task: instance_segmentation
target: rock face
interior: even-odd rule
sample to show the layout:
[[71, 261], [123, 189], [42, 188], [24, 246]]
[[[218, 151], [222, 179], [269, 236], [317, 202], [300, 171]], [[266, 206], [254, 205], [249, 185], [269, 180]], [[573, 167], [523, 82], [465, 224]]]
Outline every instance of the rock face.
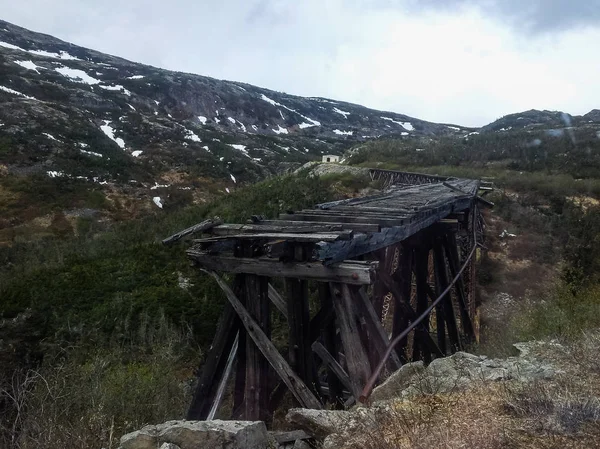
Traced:
[[214, 420], [212, 421], [169, 421], [162, 424], [147, 426], [140, 430], [123, 436], [120, 441], [120, 449], [246, 449], [265, 449], [272, 443], [263, 422], [230, 421]]
[[531, 350], [531, 344], [523, 343], [514, 345], [521, 351], [522, 356], [503, 359], [491, 359], [485, 356], [478, 356], [460, 351], [448, 357], [435, 359], [426, 369], [420, 361], [404, 365], [373, 391], [371, 401], [379, 401], [399, 397], [405, 398], [421, 394], [445, 393], [459, 389], [463, 389], [475, 382], [507, 380], [515, 380], [526, 382], [554, 377], [555, 370], [551, 365], [528, 357]]
[[459, 352], [448, 357], [435, 360], [426, 368], [421, 361], [404, 365], [373, 391], [370, 400], [372, 404], [368, 407], [359, 407], [346, 411], [291, 409], [286, 416], [287, 421], [319, 439], [324, 440], [323, 448], [339, 448], [348, 434], [360, 428], [367, 432], [370, 427], [374, 427], [379, 418], [386, 415], [400, 403], [408, 403], [410, 398], [423, 395], [448, 393], [467, 388], [478, 383], [511, 380], [530, 382], [553, 377], [557, 371], [552, 365], [537, 356], [537, 351], [540, 343], [515, 343], [516, 348], [521, 352], [520, 356], [503, 359], [492, 359], [463, 352]]

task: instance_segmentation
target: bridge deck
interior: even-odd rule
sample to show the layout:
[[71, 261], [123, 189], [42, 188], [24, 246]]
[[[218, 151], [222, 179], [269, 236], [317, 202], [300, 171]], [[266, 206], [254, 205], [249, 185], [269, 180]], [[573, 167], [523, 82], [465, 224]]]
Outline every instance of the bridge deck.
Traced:
[[[408, 182], [426, 182], [418, 185], [394, 184], [376, 195], [318, 204], [315, 208], [281, 214], [278, 220], [265, 220], [261, 217], [254, 216], [251, 224], [220, 224], [206, 230], [210, 237], [195, 240], [193, 245], [188, 251], [188, 255], [202, 265], [211, 257], [229, 253], [232, 257], [239, 242], [251, 242], [254, 248], [251, 256], [276, 258], [280, 260], [319, 261], [329, 265], [361, 256], [404, 240], [421, 230], [453, 214], [468, 209], [478, 194], [479, 181], [466, 179], [431, 177], [420, 175], [419, 179], [410, 178]], [[296, 248], [300, 246], [304, 249], [299, 252]]]

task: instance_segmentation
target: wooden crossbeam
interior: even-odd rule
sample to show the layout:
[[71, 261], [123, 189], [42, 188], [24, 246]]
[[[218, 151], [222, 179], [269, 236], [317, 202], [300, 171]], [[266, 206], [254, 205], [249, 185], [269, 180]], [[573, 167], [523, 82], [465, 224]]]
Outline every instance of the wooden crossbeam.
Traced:
[[208, 230], [215, 226], [222, 224], [223, 220], [219, 218], [209, 219], [190, 227], [183, 230], [162, 240], [162, 244], [168, 245], [172, 244], [184, 237], [190, 235]]
[[288, 320], [288, 315], [287, 306], [285, 301], [273, 286], [270, 282], [268, 285], [268, 296], [271, 301], [282, 314]]
[[288, 388], [303, 407], [317, 409], [322, 409], [321, 404], [304, 383], [295, 373], [268, 337], [262, 330], [259, 325], [253, 318], [227, 284], [213, 271], [203, 270], [214, 278], [225, 294], [227, 298], [239, 317], [247, 333], [252, 339], [258, 348]]
[[304, 242], [311, 243], [341, 240], [346, 240], [352, 238], [352, 232], [341, 230], [337, 232], [321, 233], [280, 233], [262, 232], [243, 234], [238, 234], [223, 236], [203, 238], [204, 239], [195, 239], [193, 243], [201, 244], [217, 242], [229, 240], [285, 240], [289, 242]]
[[210, 234], [218, 236], [233, 236], [244, 233], [291, 233], [295, 234], [318, 233], [330, 233], [344, 230], [342, 224], [305, 224], [297, 222], [289, 222], [285, 224], [270, 224], [261, 222], [254, 224], [221, 224], [210, 229]]
[[356, 285], [364, 285], [373, 283], [378, 262], [344, 262], [334, 265], [326, 266], [319, 262], [281, 262], [276, 259], [263, 257], [259, 258], [237, 257], [220, 255], [216, 256], [206, 252], [191, 249], [186, 252], [200, 267], [210, 270], [234, 273], [244, 273], [275, 277], [293, 277], [301, 279], [316, 280], [327, 282], [338, 282]]
[[320, 342], [316, 341], [312, 345], [312, 351], [315, 352], [327, 367], [346, 388], [347, 389], [352, 392], [353, 390], [353, 386], [348, 375], [343, 368], [339, 363]]

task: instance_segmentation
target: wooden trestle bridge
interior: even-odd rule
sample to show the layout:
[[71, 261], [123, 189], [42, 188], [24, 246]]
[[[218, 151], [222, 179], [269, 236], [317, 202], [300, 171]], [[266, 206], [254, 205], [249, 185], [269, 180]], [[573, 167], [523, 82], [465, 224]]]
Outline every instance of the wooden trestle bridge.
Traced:
[[[271, 422], [273, 412], [289, 390], [300, 406], [308, 408], [339, 407], [367, 398], [373, 385], [408, 361], [423, 360], [427, 363], [461, 349], [478, 339], [477, 302], [475, 296], [475, 248], [483, 239], [483, 225], [479, 207], [492, 205], [478, 194], [492, 189], [480, 181], [374, 169], [370, 175], [385, 185], [383, 192], [375, 195], [320, 204], [314, 208], [281, 214], [276, 221], [254, 216], [245, 224], [224, 224], [218, 219], [208, 220], [164, 240], [167, 244], [193, 233], [204, 233], [186, 252], [194, 264], [215, 278], [229, 300], [219, 321], [213, 342], [201, 368], [193, 401], [187, 419], [212, 419], [227, 392], [231, 392], [232, 418]], [[271, 340], [272, 324], [286, 322], [288, 338], [285, 351]], [[228, 283], [217, 272], [227, 274]]]

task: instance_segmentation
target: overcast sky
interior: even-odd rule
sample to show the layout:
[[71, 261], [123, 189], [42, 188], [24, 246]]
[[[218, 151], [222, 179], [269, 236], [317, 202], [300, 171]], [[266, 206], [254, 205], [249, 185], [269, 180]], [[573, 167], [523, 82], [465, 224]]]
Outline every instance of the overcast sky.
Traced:
[[506, 114], [534, 108], [560, 110], [580, 115], [600, 106], [600, 0], [194, 0], [0, 0], [0, 18], [21, 26], [53, 35], [76, 44], [156, 66], [249, 83], [298, 95], [327, 97], [406, 114], [426, 120], [480, 126]]

